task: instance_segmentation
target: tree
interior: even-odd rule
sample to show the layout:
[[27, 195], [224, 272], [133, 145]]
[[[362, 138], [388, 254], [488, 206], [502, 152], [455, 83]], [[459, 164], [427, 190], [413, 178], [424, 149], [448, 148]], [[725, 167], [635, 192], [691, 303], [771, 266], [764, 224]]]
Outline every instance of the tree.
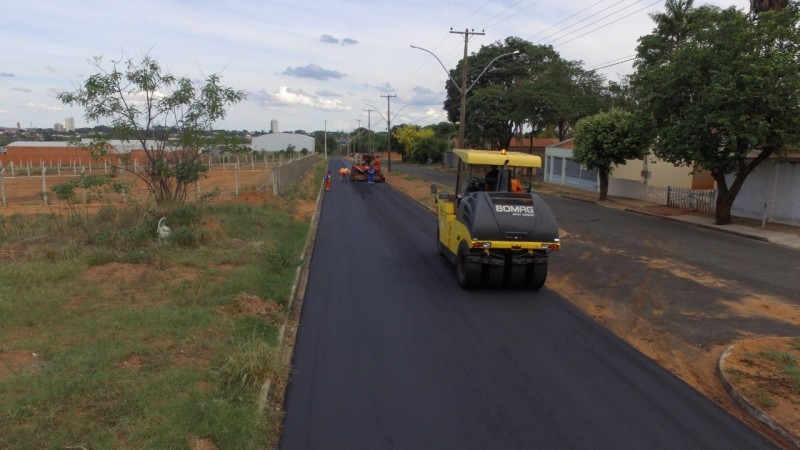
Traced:
[[402, 125], [393, 130], [393, 137], [401, 146], [400, 148], [396, 148], [395, 151], [399, 152], [404, 161], [409, 156], [416, 142], [424, 138], [432, 137], [435, 132], [431, 129], [422, 129], [418, 126], [412, 125]]
[[449, 147], [448, 142], [431, 134], [416, 141], [413, 145], [411, 153], [411, 161], [424, 164], [431, 163], [438, 163], [442, 161], [445, 153]]
[[598, 171], [600, 180], [600, 200], [606, 200], [608, 193], [608, 180], [615, 166], [625, 164], [628, 160], [642, 157], [644, 148], [641, 133], [635, 123], [635, 117], [630, 113], [617, 108], [610, 111], [583, 118], [577, 122], [576, 128], [574, 157], [575, 161], [587, 167]]
[[[519, 38], [509, 37], [505, 41], [482, 47], [478, 53], [468, 56], [468, 74], [467, 87], [472, 86], [467, 94], [465, 134], [471, 146], [492, 146], [506, 148], [513, 134], [514, 129], [518, 127], [522, 119], [514, 116], [513, 92], [517, 83], [532, 76], [540, 70], [540, 66], [558, 55], [551, 48], [534, 45]], [[461, 104], [460, 85], [454, 84], [452, 80], [447, 80], [445, 86], [447, 90], [447, 98], [444, 103], [444, 108], [448, 114], [448, 120], [454, 123], [458, 122]], [[464, 62], [463, 60], [450, 73], [451, 79], [460, 80]], [[520, 52], [515, 55], [509, 55], [495, 60], [498, 56], [516, 51]]]
[[[245, 99], [243, 92], [220, 85], [220, 75], [211, 74], [201, 83], [165, 72], [154, 58], [146, 55], [138, 59], [129, 58], [125, 61], [111, 61], [110, 69], [103, 68], [102, 57], [93, 58], [93, 64], [99, 72], [89, 77], [76, 91], [58, 93], [57, 98], [66, 104], [85, 107], [85, 118], [91, 122], [109, 121], [115, 138], [137, 142], [146, 158], [143, 172], [133, 172], [143, 180], [159, 205], [183, 204], [190, 187], [207, 171], [200, 158], [203, 153], [218, 145], [210, 136], [213, 123], [225, 117], [227, 107]], [[96, 153], [108, 147], [108, 136], [96, 136], [90, 146]]]
[[561, 141], [566, 139], [579, 119], [599, 112], [604, 105], [604, 79], [596, 73], [583, 70], [578, 62], [561, 60], [560, 58], [549, 63], [546, 69], [536, 79], [527, 81], [523, 88], [524, 95], [515, 96], [522, 114], [533, 128], [543, 131], [549, 127], [554, 127]]
[[751, 13], [755, 16], [764, 11], [777, 10], [781, 10], [787, 7], [789, 3], [789, 0], [751, 0]]
[[650, 15], [651, 19], [655, 22], [660, 35], [666, 37], [669, 45], [676, 45], [682, 42], [689, 24], [690, 11], [693, 9], [694, 0], [666, 0], [665, 5], [666, 12], [662, 13], [655, 13]]
[[[562, 140], [569, 134], [579, 118], [596, 113], [604, 106], [606, 92], [603, 77], [593, 72], [581, 69], [581, 62], [563, 60], [551, 46], [536, 45], [516, 37], [509, 37], [505, 41], [482, 47], [479, 52], [468, 57], [468, 86], [474, 84], [467, 95], [466, 136], [471, 145], [507, 148], [514, 134], [521, 134], [524, 125], [531, 126], [534, 136], [554, 127]], [[459, 118], [460, 102], [459, 88], [450, 80], [446, 80], [447, 98], [444, 105], [450, 121], [457, 122]], [[477, 78], [495, 57], [518, 50], [518, 54], [497, 59], [481, 77]], [[451, 73], [452, 79], [460, 80], [463, 61]]]
[[321, 130], [323, 131], [316, 131], [311, 134], [315, 140], [315, 152], [318, 153], [323, 154], [327, 151], [329, 153], [334, 153], [338, 147], [337, 136], [336, 132]]
[[722, 225], [731, 223], [731, 208], [747, 177], [759, 165], [769, 158], [781, 155], [788, 145], [796, 145], [800, 140], [800, 19], [796, 2], [779, 12], [762, 12], [756, 21], [734, 8], [723, 10], [708, 6], [689, 10], [684, 39], [670, 48], [664, 44], [671, 39], [657, 27], [652, 34], [641, 39], [637, 51], [636, 72], [632, 78], [632, 87], [641, 107], [639, 113], [643, 120], [648, 120], [655, 154], [665, 160], [679, 165], [698, 166], [709, 171], [717, 184], [716, 223]]

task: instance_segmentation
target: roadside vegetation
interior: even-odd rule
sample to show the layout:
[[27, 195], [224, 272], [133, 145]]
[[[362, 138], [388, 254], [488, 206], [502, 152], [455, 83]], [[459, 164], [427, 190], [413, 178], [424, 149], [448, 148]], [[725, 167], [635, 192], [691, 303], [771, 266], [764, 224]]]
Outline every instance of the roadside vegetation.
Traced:
[[[268, 406], [262, 414], [256, 411], [262, 384], [269, 377], [277, 387], [284, 385], [288, 369], [281, 364], [277, 348], [279, 328], [285, 322], [287, 305], [307, 234], [324, 165], [320, 164], [283, 199], [262, 191], [244, 191], [239, 201], [223, 203], [214, 200], [179, 206], [166, 213], [149, 204], [134, 204], [124, 207], [102, 207], [96, 214], [77, 213], [0, 217], [0, 448], [264, 448], [276, 446], [281, 415]], [[169, 238], [159, 238], [155, 230], [163, 214], [171, 231]]]

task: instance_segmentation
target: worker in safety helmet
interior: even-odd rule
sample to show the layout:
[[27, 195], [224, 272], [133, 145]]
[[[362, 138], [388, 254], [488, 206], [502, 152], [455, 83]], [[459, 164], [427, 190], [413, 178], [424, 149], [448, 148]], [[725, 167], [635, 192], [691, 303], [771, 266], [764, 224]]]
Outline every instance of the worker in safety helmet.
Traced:
[[370, 164], [369, 168], [368, 169], [368, 184], [373, 186], [374, 182], [374, 178], [375, 170], [374, 164]]

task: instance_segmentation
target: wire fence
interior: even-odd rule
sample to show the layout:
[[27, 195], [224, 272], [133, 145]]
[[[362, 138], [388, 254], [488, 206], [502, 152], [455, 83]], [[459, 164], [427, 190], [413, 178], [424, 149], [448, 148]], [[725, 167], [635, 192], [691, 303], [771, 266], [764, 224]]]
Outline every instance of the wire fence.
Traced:
[[[60, 160], [44, 162], [35, 165], [28, 161], [12, 162], [0, 167], [0, 190], [2, 206], [51, 205], [56, 201], [53, 188], [64, 183], [77, 182], [77, 197], [83, 203], [103, 202], [108, 203], [124, 203], [134, 199], [145, 199], [151, 194], [144, 180], [144, 166], [135, 160], [126, 167], [116, 167], [110, 163], [87, 158], [67, 161]], [[205, 156], [202, 161], [208, 168], [207, 174], [195, 183], [186, 199], [195, 200], [206, 198], [236, 198], [243, 189], [270, 190], [277, 195], [281, 194], [293, 183], [305, 174], [318, 159], [318, 155], [288, 157], [265, 155], [248, 155]], [[84, 181], [90, 176], [111, 176], [127, 188], [119, 193], [108, 189], [99, 191]]]
[[646, 185], [644, 188], [644, 200], [646, 200], [668, 206], [682, 208], [705, 213], [714, 213], [716, 201], [716, 190], [694, 190], [669, 186], [656, 186]]

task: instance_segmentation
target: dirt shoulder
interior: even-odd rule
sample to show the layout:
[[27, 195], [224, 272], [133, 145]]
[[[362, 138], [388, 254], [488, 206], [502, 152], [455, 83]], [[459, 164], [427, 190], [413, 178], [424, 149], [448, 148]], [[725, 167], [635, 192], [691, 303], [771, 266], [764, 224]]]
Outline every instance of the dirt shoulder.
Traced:
[[[731, 352], [728, 345], [718, 345], [707, 348], [698, 348], [681, 338], [679, 331], [653, 326], [636, 308], [629, 305], [611, 302], [598, 303], [596, 295], [576, 290], [567, 274], [554, 273], [548, 276], [547, 285], [624, 340], [724, 408], [754, 428], [771, 437], [781, 446], [792, 448], [797, 445], [793, 439], [800, 439], [800, 379], [784, 367], [795, 367], [800, 358], [800, 341], [795, 337], [771, 339], [751, 339], [734, 345], [735, 351]], [[430, 191], [431, 182], [401, 173], [396, 173], [387, 177], [387, 183], [433, 211], [435, 207], [434, 198]], [[762, 309], [758, 312], [783, 320], [788, 314], [796, 316], [800, 325], [800, 312], [777, 308]], [[643, 206], [644, 212], [654, 215], [690, 214], [673, 208]], [[743, 407], [737, 395], [749, 403], [752, 409]], [[720, 366], [720, 358], [727, 351], [724, 365]], [[755, 411], [762, 413], [765, 417], [756, 417]], [[606, 206], [626, 208], [612, 203]], [[786, 362], [782, 367], [775, 359]], [[595, 200], [588, 194], [586, 200]], [[558, 196], [566, 193], [552, 192]], [[567, 243], [570, 236], [563, 236]]]

